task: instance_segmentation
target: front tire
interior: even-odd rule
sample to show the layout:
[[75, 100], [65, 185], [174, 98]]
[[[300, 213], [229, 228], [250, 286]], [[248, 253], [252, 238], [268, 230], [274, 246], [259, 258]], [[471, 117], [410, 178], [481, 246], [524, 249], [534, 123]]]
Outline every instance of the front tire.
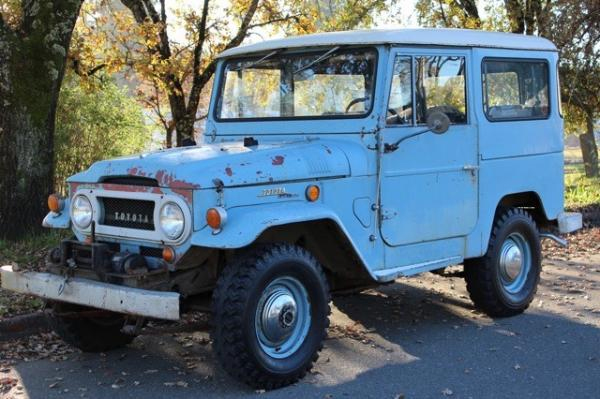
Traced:
[[123, 347], [132, 342], [135, 336], [122, 333], [121, 329], [125, 323], [125, 319], [123, 315], [115, 313], [107, 313], [106, 317], [88, 317], [84, 315], [77, 315], [78, 312], [93, 310], [94, 309], [64, 303], [56, 302], [51, 305], [51, 310], [48, 319], [50, 325], [60, 338], [68, 344], [85, 352], [103, 352]]
[[227, 266], [218, 280], [213, 296], [213, 315], [214, 319], [213, 342], [216, 354], [223, 368], [232, 376], [257, 389], [274, 389], [294, 383], [303, 377], [316, 361], [329, 325], [329, 288], [322, 268], [313, 256], [303, 248], [287, 244], [275, 244], [262, 247], [238, 261]]
[[535, 223], [529, 213], [522, 209], [516, 208], [511, 208], [500, 213], [494, 224], [487, 251], [484, 257], [465, 260], [465, 277], [468, 291], [472, 300], [476, 306], [492, 317], [508, 317], [522, 313], [530, 304], [537, 290], [541, 271], [541, 246], [538, 231]]

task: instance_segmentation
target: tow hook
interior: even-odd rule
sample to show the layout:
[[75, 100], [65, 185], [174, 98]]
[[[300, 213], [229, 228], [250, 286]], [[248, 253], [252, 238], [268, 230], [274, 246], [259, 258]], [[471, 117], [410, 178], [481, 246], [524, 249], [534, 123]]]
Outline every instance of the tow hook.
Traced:
[[567, 247], [568, 245], [568, 241], [551, 233], [540, 233], [539, 236], [543, 239], [548, 239], [552, 240], [562, 247]]
[[[139, 335], [145, 323], [145, 318], [143, 317], [135, 317], [135, 320], [130, 320], [130, 318], [127, 318], [125, 325], [122, 327], [121, 332], [127, 335], [135, 335], [133, 336]], [[130, 321], [135, 321], [135, 324], [130, 324]]]

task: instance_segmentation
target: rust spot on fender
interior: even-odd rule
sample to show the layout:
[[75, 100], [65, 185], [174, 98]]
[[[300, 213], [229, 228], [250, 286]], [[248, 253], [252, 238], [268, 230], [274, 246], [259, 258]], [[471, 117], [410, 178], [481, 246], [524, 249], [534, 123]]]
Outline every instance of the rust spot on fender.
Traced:
[[75, 192], [76, 192], [81, 184], [82, 183], [73, 182], [72, 183], [68, 183], [69, 187], [69, 195], [72, 197]]
[[142, 170], [141, 167], [131, 167], [133, 168], [129, 168], [127, 171], [128, 174], [134, 176], [139, 176], [143, 177], [147, 176], [147, 173]]
[[168, 187], [172, 189], [199, 189], [200, 185], [181, 180], [175, 178], [175, 175], [164, 170], [160, 170], [156, 172], [155, 177], [161, 187]]
[[199, 189], [201, 185], [188, 182], [181, 180], [175, 178], [174, 174], [168, 172], [164, 170], [160, 170], [156, 172], [155, 177], [161, 187], [166, 187], [170, 188], [173, 192], [183, 197], [188, 203], [192, 203], [193, 197], [193, 189]]
[[230, 167], [226, 167], [225, 169], [225, 173], [229, 176], [231, 177], [233, 174], [233, 172], [231, 168]]
[[273, 158], [272, 159], [272, 165], [277, 166], [283, 165], [285, 159], [283, 156], [279, 155], [278, 155]]
[[171, 190], [175, 193], [181, 196], [188, 204], [192, 204], [193, 200], [193, 191], [188, 189], [180, 189], [172, 188]]

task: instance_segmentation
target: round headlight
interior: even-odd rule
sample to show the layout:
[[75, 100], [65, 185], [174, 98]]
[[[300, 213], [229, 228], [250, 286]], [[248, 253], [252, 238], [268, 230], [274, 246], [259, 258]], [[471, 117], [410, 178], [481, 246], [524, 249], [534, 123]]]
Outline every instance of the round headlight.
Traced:
[[78, 228], [83, 229], [87, 228], [91, 224], [93, 213], [91, 204], [88, 198], [82, 195], [78, 195], [73, 199], [72, 206], [72, 219], [74, 223]]
[[160, 213], [160, 218], [159, 222], [162, 230], [167, 237], [172, 240], [179, 238], [183, 232], [185, 223], [184, 218], [183, 212], [179, 206], [174, 203], [170, 202], [162, 206]]

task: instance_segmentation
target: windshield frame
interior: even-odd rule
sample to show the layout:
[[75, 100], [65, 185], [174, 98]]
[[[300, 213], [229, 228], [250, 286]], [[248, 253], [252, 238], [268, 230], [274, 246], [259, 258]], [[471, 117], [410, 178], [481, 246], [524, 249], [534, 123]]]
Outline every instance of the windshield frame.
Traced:
[[[252, 122], [271, 121], [298, 121], [356, 119], [365, 119], [371, 116], [375, 106], [377, 91], [378, 73], [379, 63], [381, 55], [379, 49], [375, 46], [345, 46], [338, 49], [334, 55], [342, 54], [348, 52], [364, 51], [365, 52], [369, 51], [374, 53], [372, 85], [370, 107], [363, 113], [358, 114], [336, 115], [320, 115], [298, 116], [274, 117], [221, 118], [219, 114], [221, 109], [225, 86], [226, 79], [225, 75], [228, 64], [232, 62], [240, 62], [255, 61], [263, 58], [265, 54], [249, 54], [245, 56], [238, 56], [224, 59], [218, 71], [218, 86], [215, 91], [216, 97], [213, 105], [212, 116], [214, 121], [222, 123]], [[336, 45], [330, 46], [321, 46], [309, 49], [289, 51], [283, 50], [275, 56], [284, 56], [309, 55], [321, 56]]]

